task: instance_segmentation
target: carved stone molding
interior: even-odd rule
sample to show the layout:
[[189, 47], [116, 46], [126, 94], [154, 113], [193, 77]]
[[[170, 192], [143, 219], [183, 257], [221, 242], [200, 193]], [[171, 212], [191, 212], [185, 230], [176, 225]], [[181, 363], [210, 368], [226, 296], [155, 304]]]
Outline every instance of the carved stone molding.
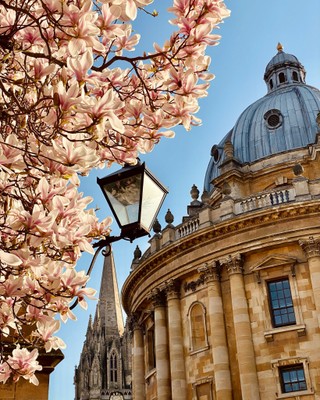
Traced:
[[214, 260], [210, 265], [207, 263], [201, 267], [198, 268], [198, 272], [200, 272], [205, 275], [204, 276], [206, 283], [220, 281], [220, 270], [217, 263]]
[[205, 282], [205, 274], [202, 273], [197, 280], [192, 281], [188, 282], [185, 283], [184, 287], [184, 291], [187, 292], [191, 290], [193, 292], [200, 286], [204, 284]]
[[312, 237], [311, 235], [308, 239], [303, 240], [299, 240], [299, 244], [308, 258], [315, 257], [320, 257], [320, 239]]
[[243, 261], [241, 255], [242, 254], [236, 253], [238, 254], [230, 255], [228, 256], [219, 260], [221, 266], [227, 268], [227, 272], [229, 276], [235, 274], [243, 274]]
[[133, 271], [123, 287], [123, 301], [125, 310], [129, 310], [135, 297], [135, 293], [141, 282], [148, 276], [154, 273], [155, 269], [163, 268], [168, 261], [191, 251], [194, 249], [218, 239], [223, 235], [227, 235], [244, 229], [254, 229], [258, 226], [268, 225], [278, 219], [285, 222], [288, 219], [292, 220], [293, 217], [299, 219], [320, 213], [320, 201], [297, 207], [293, 204], [285, 208], [273, 209], [267, 209], [264, 213], [243, 215], [240, 219], [229, 220], [214, 226], [214, 229], [207, 229], [197, 231], [197, 234], [187, 236], [170, 246], [145, 257], [140, 263], [139, 267]]

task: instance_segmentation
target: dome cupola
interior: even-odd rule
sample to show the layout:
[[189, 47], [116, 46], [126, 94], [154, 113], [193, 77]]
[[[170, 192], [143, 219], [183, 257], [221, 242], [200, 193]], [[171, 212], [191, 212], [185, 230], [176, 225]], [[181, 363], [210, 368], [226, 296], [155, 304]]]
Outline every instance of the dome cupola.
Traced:
[[319, 129], [316, 121], [320, 108], [320, 90], [305, 83], [305, 69], [295, 56], [285, 53], [280, 43], [277, 48], [278, 52], [267, 65], [264, 76], [268, 89], [268, 93], [245, 109], [236, 122], [234, 126], [219, 144], [214, 145], [211, 150], [211, 158], [207, 170], [204, 183], [204, 189], [210, 193], [212, 189], [212, 180], [221, 175], [221, 166], [229, 157], [228, 150], [232, 145], [233, 157], [241, 164], [252, 163], [271, 156], [305, 147], [315, 142], [316, 135]]
[[295, 56], [290, 54], [285, 53], [281, 44], [279, 43], [277, 47], [278, 52], [271, 60], [268, 64], [265, 71], [264, 78], [268, 88], [268, 92], [275, 90], [280, 87], [286, 84], [295, 83], [305, 83], [305, 76], [306, 74], [303, 66]]

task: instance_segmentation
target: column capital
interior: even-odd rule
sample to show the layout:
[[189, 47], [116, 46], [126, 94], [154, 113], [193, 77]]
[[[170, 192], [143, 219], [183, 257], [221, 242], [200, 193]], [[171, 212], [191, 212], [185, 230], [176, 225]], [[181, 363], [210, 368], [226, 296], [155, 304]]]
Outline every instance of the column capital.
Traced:
[[219, 262], [222, 267], [225, 266], [229, 275], [229, 276], [235, 274], [243, 274], [243, 260], [240, 253], [236, 253], [238, 254], [229, 255], [219, 260]]
[[173, 279], [169, 279], [171, 280], [167, 281], [164, 289], [168, 300], [172, 299], [176, 299], [179, 298], [180, 294], [180, 287], [181, 285], [179, 281]]
[[141, 324], [140, 319], [140, 315], [137, 313], [133, 313], [135, 314], [131, 314], [127, 319], [127, 322], [130, 333], [136, 330], [144, 331], [143, 324]]
[[156, 288], [152, 289], [148, 297], [151, 301], [154, 307], [154, 308], [159, 307], [161, 307], [165, 305], [165, 298], [163, 292], [160, 288]]
[[220, 281], [220, 271], [218, 265], [216, 261], [214, 261], [210, 264], [207, 263], [202, 266], [198, 268], [198, 272], [202, 273], [204, 276], [205, 281], [208, 283]]
[[307, 258], [316, 257], [320, 257], [320, 240], [319, 238], [315, 238], [312, 236], [311, 236], [307, 239], [305, 239], [299, 240], [299, 244], [303, 250]]

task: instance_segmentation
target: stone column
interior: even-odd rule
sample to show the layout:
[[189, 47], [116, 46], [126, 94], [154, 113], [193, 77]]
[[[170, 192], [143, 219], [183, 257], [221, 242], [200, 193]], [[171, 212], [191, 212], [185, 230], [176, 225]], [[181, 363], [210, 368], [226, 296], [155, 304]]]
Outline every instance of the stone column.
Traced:
[[311, 282], [314, 298], [318, 319], [319, 327], [320, 325], [320, 239], [315, 239], [314, 237], [310, 237], [306, 240], [300, 240], [299, 243], [306, 255], [308, 260], [308, 264]]
[[167, 284], [166, 289], [168, 312], [168, 321], [169, 343], [170, 360], [171, 382], [172, 398], [175, 400], [183, 400], [187, 399], [186, 375], [185, 368], [185, 363], [183, 347], [182, 322], [180, 309], [179, 290], [179, 285], [171, 279]]
[[168, 333], [166, 315], [166, 310], [163, 295], [159, 289], [156, 289], [152, 291], [151, 295], [154, 307], [155, 335], [155, 353], [156, 361], [157, 383], [157, 400], [171, 400], [170, 371], [170, 366], [168, 346]]
[[249, 313], [245, 291], [242, 262], [240, 254], [229, 256], [226, 259], [220, 260], [220, 264], [226, 267], [229, 275], [234, 325], [239, 369], [242, 396], [242, 400], [259, 400], [260, 398], [255, 356], [254, 351]]
[[216, 397], [217, 400], [232, 400], [232, 390], [230, 368], [227, 342], [226, 335], [226, 329], [224, 317], [224, 312], [222, 302], [219, 271], [217, 269], [215, 261], [211, 267], [207, 265], [198, 269], [204, 273], [208, 288], [208, 309], [211, 337], [212, 350], [214, 366]]
[[133, 398], [138, 399], [145, 400], [145, 363], [144, 344], [142, 328], [134, 318], [133, 318], [132, 322], [133, 326], [133, 338], [132, 361], [132, 378]]

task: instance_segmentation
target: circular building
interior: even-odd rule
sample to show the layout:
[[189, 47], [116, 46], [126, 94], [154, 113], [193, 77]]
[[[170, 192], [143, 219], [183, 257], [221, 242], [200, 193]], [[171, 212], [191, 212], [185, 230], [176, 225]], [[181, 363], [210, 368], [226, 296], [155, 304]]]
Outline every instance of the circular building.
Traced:
[[204, 182], [204, 191], [200, 202], [198, 189], [193, 186], [187, 215], [179, 225], [174, 226], [172, 213], [168, 212], [164, 230], [157, 224], [148, 250], [142, 255], [136, 252], [131, 272], [122, 289], [122, 297], [125, 310], [131, 321], [133, 333], [133, 398], [140, 400], [227, 400], [314, 399], [320, 396], [320, 169], [319, 161], [320, 140], [320, 91], [306, 84], [304, 67], [295, 56], [285, 53], [279, 44], [278, 52], [267, 65], [264, 76], [268, 91], [266, 95], [251, 105], [241, 114], [232, 130], [217, 144], [213, 146]]

